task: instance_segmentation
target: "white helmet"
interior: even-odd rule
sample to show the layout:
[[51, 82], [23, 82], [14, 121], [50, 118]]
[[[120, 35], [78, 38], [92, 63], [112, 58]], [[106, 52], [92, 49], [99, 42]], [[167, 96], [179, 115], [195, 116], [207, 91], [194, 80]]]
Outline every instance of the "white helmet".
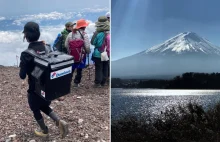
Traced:
[[110, 18], [110, 12], [107, 12], [106, 15], [107, 18]]

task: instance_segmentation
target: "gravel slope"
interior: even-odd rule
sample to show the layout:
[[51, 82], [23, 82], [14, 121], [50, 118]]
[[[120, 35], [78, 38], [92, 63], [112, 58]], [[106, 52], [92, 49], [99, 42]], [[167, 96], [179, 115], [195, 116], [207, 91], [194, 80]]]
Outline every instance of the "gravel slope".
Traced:
[[70, 131], [69, 135], [64, 139], [60, 139], [59, 132], [57, 128], [51, 120], [43, 114], [46, 123], [49, 128], [50, 133], [49, 138], [43, 139], [38, 137], [34, 135], [33, 130], [38, 127], [29, 108], [27, 101], [26, 92], [28, 85], [26, 81], [22, 86], [22, 80], [18, 77], [19, 68], [11, 67], [0, 67], [0, 133], [0, 142], [6, 141], [10, 135], [16, 134], [14, 142], [27, 142], [31, 141], [41, 142], [45, 141], [54, 142], [105, 142], [109, 141], [110, 134], [109, 119], [110, 121], [109, 108], [109, 85], [102, 88], [92, 88], [94, 77], [94, 66], [90, 66], [91, 79], [89, 80], [88, 73], [89, 75], [88, 69], [83, 70], [83, 77], [81, 85], [78, 89], [72, 89], [71, 93], [65, 97], [65, 101], [58, 101], [56, 100], [52, 102], [51, 106], [63, 119], [69, 123], [69, 127]]

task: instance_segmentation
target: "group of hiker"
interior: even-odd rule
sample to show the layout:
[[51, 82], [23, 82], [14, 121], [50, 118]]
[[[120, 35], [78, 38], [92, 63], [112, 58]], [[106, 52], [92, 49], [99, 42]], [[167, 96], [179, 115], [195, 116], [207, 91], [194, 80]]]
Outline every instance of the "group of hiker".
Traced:
[[67, 22], [65, 25], [65, 29], [59, 34], [58, 35], [53, 45], [53, 50], [57, 50], [59, 51], [73, 56], [74, 58], [73, 73], [76, 69], [76, 74], [74, 80], [74, 87], [79, 87], [79, 85], [81, 81], [82, 75], [82, 71], [86, 66], [86, 59], [88, 59], [88, 65], [90, 60], [89, 55], [91, 53], [90, 44], [95, 46], [93, 54], [92, 52], [92, 56], [91, 60], [95, 63], [95, 76], [94, 87], [101, 87], [106, 85], [106, 81], [109, 81], [110, 70], [109, 59], [108, 60], [102, 61], [101, 57], [101, 53], [106, 51], [107, 53], [108, 59], [110, 56], [110, 21], [110, 14], [109, 12], [104, 16], [100, 16], [95, 24], [96, 26], [96, 30], [93, 35], [91, 41], [90, 40], [87, 33], [85, 32], [86, 28], [89, 24], [86, 20], [82, 19], [76, 21], [76, 23], [71, 22]]
[[[47, 137], [49, 134], [48, 128], [45, 123], [41, 111], [51, 118], [55, 123], [55, 125], [59, 128], [62, 139], [69, 133], [68, 123], [63, 120], [54, 112], [50, 106], [52, 100], [47, 100], [44, 98], [46, 93], [42, 89], [40, 93], [36, 91], [42, 82], [36, 82], [38, 76], [42, 76], [43, 72], [40, 66], [36, 66], [36, 56], [41, 57], [40, 55], [48, 52], [52, 53], [48, 58], [51, 58], [52, 54], [55, 59], [58, 55], [67, 54], [71, 57], [73, 56], [74, 62], [72, 66], [72, 72], [68, 71], [58, 70], [57, 72], [63, 72], [57, 77], [62, 78], [66, 74], [71, 73], [70, 78], [72, 80], [74, 69], [77, 72], [74, 81], [74, 86], [78, 87], [82, 77], [82, 71], [86, 66], [86, 55], [90, 54], [90, 44], [94, 45], [95, 48], [92, 54], [92, 60], [95, 64], [95, 76], [94, 87], [100, 87], [105, 85], [106, 81], [109, 75], [110, 41], [110, 13], [108, 13], [104, 16], [100, 16], [95, 24], [96, 24], [96, 30], [90, 41], [88, 35], [85, 31], [86, 27], [90, 24], [84, 19], [80, 19], [75, 23], [69, 22], [65, 24], [65, 29], [58, 36], [53, 46], [54, 52], [48, 50], [47, 45], [44, 41], [38, 41], [40, 37], [40, 29], [38, 24], [34, 22], [29, 22], [25, 24], [23, 32], [24, 36], [24, 41], [26, 40], [29, 44], [27, 49], [21, 53], [20, 60], [20, 70], [19, 75], [21, 79], [25, 79], [28, 75], [28, 81], [29, 87], [27, 91], [28, 104], [34, 115], [34, 117], [41, 129], [34, 131], [37, 136], [43, 137]], [[52, 80], [51, 75], [48, 80]], [[61, 46], [57, 46], [58, 42]], [[34, 52], [34, 54], [28, 54], [30, 53]], [[65, 70], [70, 68], [68, 66]], [[59, 51], [59, 53], [53, 53]], [[60, 54], [60, 52], [64, 52]], [[53, 66], [54, 68], [57, 66]], [[45, 78], [44, 76], [41, 78]]]

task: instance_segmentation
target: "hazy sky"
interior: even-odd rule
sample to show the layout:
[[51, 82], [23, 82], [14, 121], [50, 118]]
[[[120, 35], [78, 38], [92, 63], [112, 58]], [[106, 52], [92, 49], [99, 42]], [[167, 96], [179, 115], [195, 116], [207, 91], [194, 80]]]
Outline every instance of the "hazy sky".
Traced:
[[113, 60], [128, 56], [144, 50], [153, 46], [159, 44], [181, 32], [190, 31], [196, 32], [199, 35], [206, 38], [214, 44], [220, 46], [220, 0], [128, 0], [111, 0], [112, 21], [112, 58]]
[[66, 12], [73, 11], [77, 11], [83, 8], [87, 8], [100, 7], [109, 7], [109, 0], [0, 0], [0, 6], [1, 4], [0, 12], [0, 16], [8, 16], [15, 15], [28, 14], [45, 13], [50, 12], [55, 10], [59, 12], [63, 12], [68, 11]]

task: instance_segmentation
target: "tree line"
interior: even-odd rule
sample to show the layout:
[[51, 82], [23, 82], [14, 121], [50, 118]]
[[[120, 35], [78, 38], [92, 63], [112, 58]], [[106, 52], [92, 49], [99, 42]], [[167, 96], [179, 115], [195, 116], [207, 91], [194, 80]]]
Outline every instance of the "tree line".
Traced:
[[179, 76], [177, 76], [170, 80], [157, 79], [143, 80], [133, 81], [135, 80], [128, 80], [117, 78], [112, 78], [111, 83], [111, 87], [114, 88], [149, 88], [168, 89], [220, 89], [220, 73], [200, 73], [188, 72], [190, 73], [185, 73]]

